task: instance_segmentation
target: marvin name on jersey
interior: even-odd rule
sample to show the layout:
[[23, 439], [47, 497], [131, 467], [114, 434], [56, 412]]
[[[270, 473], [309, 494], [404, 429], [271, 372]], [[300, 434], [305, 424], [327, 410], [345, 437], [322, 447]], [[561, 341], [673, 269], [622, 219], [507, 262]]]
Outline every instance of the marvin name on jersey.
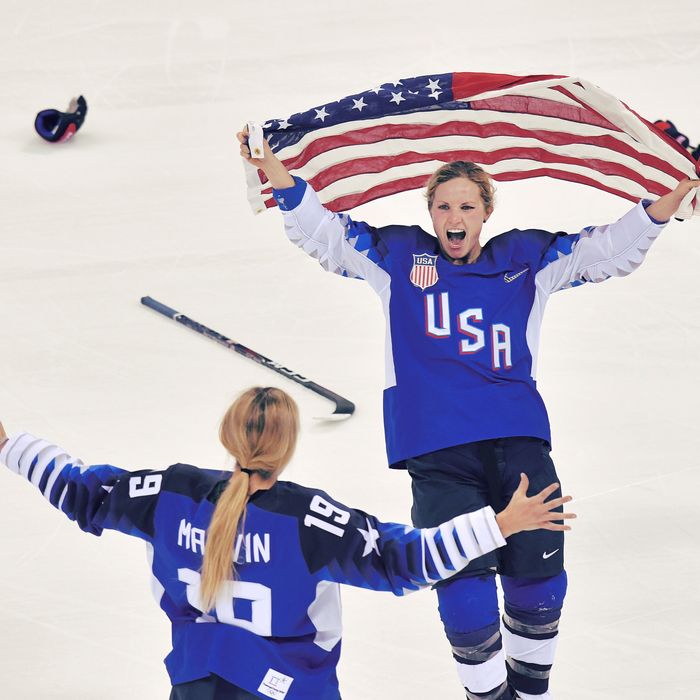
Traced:
[[[234, 552], [234, 560], [237, 564], [259, 562], [269, 563], [271, 558], [270, 551], [270, 533], [242, 533], [237, 536]], [[190, 522], [183, 518], [180, 522], [177, 534], [177, 541], [179, 546], [203, 556], [205, 551], [206, 529], [195, 527]]]

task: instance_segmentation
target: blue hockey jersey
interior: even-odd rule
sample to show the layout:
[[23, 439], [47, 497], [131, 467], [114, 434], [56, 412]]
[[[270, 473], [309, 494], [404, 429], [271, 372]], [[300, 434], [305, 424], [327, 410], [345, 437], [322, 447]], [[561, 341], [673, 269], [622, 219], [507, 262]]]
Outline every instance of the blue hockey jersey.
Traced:
[[245, 513], [245, 525], [233, 548], [239, 577], [222, 586], [214, 610], [203, 611], [199, 596], [200, 571], [206, 544], [206, 532], [218, 497], [231, 473], [178, 464], [161, 471], [128, 471], [109, 465], [86, 466], [58, 447], [24, 432], [10, 438], [0, 452], [0, 461], [32, 483], [55, 506], [87, 532], [98, 535], [108, 528], [141, 538], [147, 543], [157, 601], [172, 623], [172, 650], [165, 662], [173, 685], [216, 674], [260, 697], [293, 700], [339, 700], [336, 666], [340, 655], [341, 625], [339, 583], [402, 595], [453, 575], [471, 560], [505, 544], [491, 508], [456, 517], [437, 528], [419, 530], [400, 524], [379, 522], [374, 516], [345, 506], [323, 492], [288, 482], [277, 482], [269, 490], [253, 493]]
[[287, 236], [329, 271], [366, 280], [380, 297], [386, 319], [386, 383], [384, 395], [384, 420], [389, 465], [403, 468], [405, 459], [455, 445], [500, 437], [529, 436], [551, 441], [548, 415], [536, 385], [536, 365], [542, 316], [549, 296], [558, 290], [629, 274], [639, 265], [664, 224], [651, 220], [641, 203], [612, 225], [589, 227], [577, 234], [551, 233], [539, 230], [512, 230], [488, 240], [474, 264], [455, 265], [442, 256], [437, 238], [419, 227], [393, 225], [377, 228], [325, 209], [310, 186], [298, 177], [294, 187], [272, 192], [283, 214]]

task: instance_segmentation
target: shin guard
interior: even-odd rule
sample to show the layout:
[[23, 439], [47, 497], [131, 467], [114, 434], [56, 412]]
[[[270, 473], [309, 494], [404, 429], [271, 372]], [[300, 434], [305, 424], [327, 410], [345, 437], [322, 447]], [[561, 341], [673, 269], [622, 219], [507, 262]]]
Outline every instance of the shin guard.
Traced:
[[455, 579], [437, 588], [440, 614], [456, 665], [458, 674], [469, 700], [509, 700], [513, 697], [508, 685], [499, 621], [497, 594], [494, 576]]
[[507, 670], [509, 683], [524, 700], [546, 700], [550, 697], [548, 691], [550, 671], [553, 663], [556, 647], [559, 621], [567, 586], [566, 573], [562, 572], [557, 576], [545, 579], [523, 579], [501, 576], [505, 602], [505, 612], [503, 616], [503, 634], [507, 660]]

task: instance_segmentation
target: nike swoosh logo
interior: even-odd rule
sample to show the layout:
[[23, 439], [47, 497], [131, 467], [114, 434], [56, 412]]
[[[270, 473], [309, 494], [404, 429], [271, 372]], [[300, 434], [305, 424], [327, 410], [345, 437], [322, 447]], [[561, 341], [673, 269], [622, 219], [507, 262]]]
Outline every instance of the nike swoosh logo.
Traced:
[[530, 269], [527, 267], [516, 274], [509, 277], [508, 273], [504, 273], [504, 280], [507, 284], [513, 281], [528, 271]]
[[549, 553], [545, 552], [544, 552], [542, 556], [543, 559], [548, 559], [559, 551], [559, 549], [557, 549]]

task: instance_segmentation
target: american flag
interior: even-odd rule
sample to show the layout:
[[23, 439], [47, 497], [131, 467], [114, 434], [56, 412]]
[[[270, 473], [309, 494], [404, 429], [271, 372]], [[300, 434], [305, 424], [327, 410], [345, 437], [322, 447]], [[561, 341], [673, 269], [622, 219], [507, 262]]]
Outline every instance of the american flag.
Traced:
[[[521, 76], [475, 73], [445, 73], [397, 80], [283, 119], [271, 119], [262, 126], [273, 151], [292, 173], [309, 181], [326, 207], [334, 211], [348, 210], [371, 200], [424, 186], [432, 172], [446, 161], [465, 160], [479, 164], [499, 182], [546, 176], [588, 185], [632, 201], [646, 197], [655, 198], [673, 189], [682, 178], [697, 177], [698, 163], [686, 149], [613, 96], [581, 78], [550, 75]], [[249, 201], [255, 213], [275, 206], [265, 174], [246, 163]], [[685, 200], [676, 217], [684, 219], [700, 212], [693, 190]]]

